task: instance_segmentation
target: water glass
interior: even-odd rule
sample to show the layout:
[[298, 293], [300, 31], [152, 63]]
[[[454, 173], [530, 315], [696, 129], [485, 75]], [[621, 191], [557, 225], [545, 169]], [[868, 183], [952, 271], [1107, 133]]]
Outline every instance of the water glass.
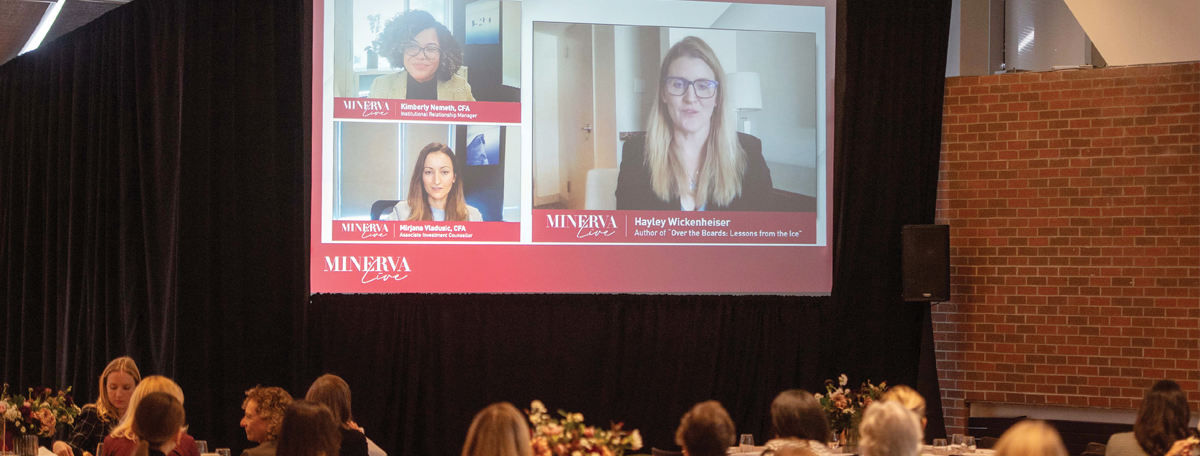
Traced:
[[933, 439], [933, 454], [939, 456], [944, 456], [949, 455], [947, 445], [947, 439]]
[[220, 456], [231, 456], [230, 449], [228, 448], [218, 448], [217, 450], [216, 448], [216, 453]]
[[747, 451], [751, 449], [754, 445], [754, 440], [752, 434], [741, 434], [739, 442], [741, 447], [743, 451]]
[[952, 434], [950, 442], [949, 442], [951, 447], [950, 450], [953, 454], [962, 454], [965, 450], [965, 442], [963, 434]]
[[839, 433], [835, 432], [832, 435], [831, 440], [828, 444], [829, 448], [835, 450], [841, 447], [840, 440], [839, 442], [840, 437]]
[[965, 436], [965, 440], [966, 450], [967, 453], [975, 453], [977, 450], [977, 444], [975, 438], [972, 436]]
[[203, 454], [208, 452], [207, 442], [203, 440], [196, 440], [195, 442], [197, 447], [198, 453]]

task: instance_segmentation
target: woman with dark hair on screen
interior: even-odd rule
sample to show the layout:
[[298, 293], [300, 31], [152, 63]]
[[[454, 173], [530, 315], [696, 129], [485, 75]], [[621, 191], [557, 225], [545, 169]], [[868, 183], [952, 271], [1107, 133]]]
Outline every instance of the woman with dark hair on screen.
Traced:
[[689, 36], [670, 48], [662, 63], [655, 102], [652, 106], [645, 135], [632, 137], [625, 142], [616, 191], [617, 210], [750, 211], [771, 210], [772, 183], [769, 169], [763, 156], [761, 141], [751, 136], [736, 133], [726, 100], [725, 73], [713, 50], [701, 39]]
[[457, 74], [463, 63], [463, 52], [461, 47], [445, 26], [438, 22], [427, 11], [411, 10], [400, 14], [387, 21], [379, 38], [381, 48], [378, 53], [389, 60], [393, 67], [403, 64], [403, 71], [378, 77], [371, 82], [370, 98], [413, 99], [461, 101], [475, 101], [466, 78]]
[[475, 208], [466, 204], [456, 158], [454, 152], [446, 145], [439, 143], [431, 143], [422, 149], [416, 161], [411, 178], [407, 200], [396, 204], [387, 220], [428, 221], [483, 221], [481, 213]]
[[775, 437], [765, 444], [764, 456], [779, 455], [784, 447], [804, 448], [818, 456], [826, 456], [831, 454], [825, 442], [830, 438], [830, 429], [825, 412], [813, 394], [801, 389], [794, 389], [780, 393], [773, 401], [770, 408], [772, 427]]
[[339, 456], [342, 435], [339, 431], [340, 427], [329, 408], [321, 404], [304, 400], [293, 402], [283, 417], [276, 454], [280, 456]]
[[1134, 432], [1113, 434], [1106, 445], [1106, 456], [1176, 456], [1183, 454], [1198, 442], [1194, 437], [1188, 427], [1190, 413], [1186, 395], [1175, 381], [1168, 380], [1160, 380], [1148, 391], [1140, 406], [1134, 425]]

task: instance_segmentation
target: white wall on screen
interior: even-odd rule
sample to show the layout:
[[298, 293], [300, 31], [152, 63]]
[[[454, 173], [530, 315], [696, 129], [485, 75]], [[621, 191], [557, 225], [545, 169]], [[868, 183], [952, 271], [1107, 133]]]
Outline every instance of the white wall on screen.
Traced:
[[559, 63], [558, 100], [560, 112], [559, 123], [559, 146], [567, 160], [560, 162], [560, 193], [566, 196], [569, 209], [583, 209], [585, 201], [584, 184], [588, 170], [592, 169], [595, 163], [594, 148], [594, 126], [592, 132], [585, 131], [586, 126], [596, 124], [593, 117], [594, 101], [592, 96], [593, 84], [592, 25], [573, 24], [566, 27], [559, 42]]
[[[616, 91], [615, 109], [617, 132], [645, 131], [647, 116], [653, 104], [659, 74], [660, 56], [657, 28], [618, 26], [614, 28], [614, 42], [615, 60], [613, 65]], [[620, 164], [620, 145], [618, 145], [616, 164]]]
[[558, 125], [559, 112], [558, 99], [558, 37], [555, 33], [535, 30], [533, 34], [533, 79], [538, 95], [533, 101], [533, 142], [532, 149], [535, 157], [532, 164], [534, 169], [534, 206], [557, 202], [560, 191], [560, 175]]
[[521, 34], [521, 1], [502, 1], [501, 6], [501, 17], [502, 23], [501, 27], [502, 65], [502, 84], [517, 88], [521, 88], [521, 44], [520, 40]]
[[397, 151], [400, 140], [396, 123], [340, 122], [340, 133], [338, 173], [335, 177], [334, 218], [345, 220], [352, 219], [365, 220], [369, 219], [371, 205], [378, 199], [402, 199], [397, 191], [401, 177], [394, 171], [399, 168]]
[[511, 222], [520, 221], [521, 213], [521, 189], [519, 184], [521, 180], [522, 157], [521, 150], [521, 127], [511, 126], [505, 127], [504, 188], [502, 220]]
[[616, 118], [616, 96], [617, 91], [615, 71], [615, 47], [614, 27], [609, 25], [596, 25], [592, 27], [593, 63], [592, 67], [593, 75], [593, 143], [594, 159], [593, 168], [616, 168], [617, 162], [618, 133]]

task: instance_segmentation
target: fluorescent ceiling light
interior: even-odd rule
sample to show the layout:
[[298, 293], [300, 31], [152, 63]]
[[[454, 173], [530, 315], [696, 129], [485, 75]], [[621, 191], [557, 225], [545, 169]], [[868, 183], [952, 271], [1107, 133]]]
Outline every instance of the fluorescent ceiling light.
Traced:
[[58, 0], [49, 7], [43, 16], [29, 40], [18, 55], [24, 54], [38, 48], [51, 28], [59, 14], [66, 1], [67, 0]]

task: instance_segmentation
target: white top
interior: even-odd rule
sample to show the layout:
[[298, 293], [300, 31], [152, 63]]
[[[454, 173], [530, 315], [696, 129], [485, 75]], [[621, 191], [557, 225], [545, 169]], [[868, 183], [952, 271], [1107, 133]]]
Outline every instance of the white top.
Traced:
[[[402, 221], [407, 219], [412, 212], [406, 201], [399, 201], [393, 208], [390, 214], [388, 215], [387, 220], [395, 220]], [[468, 221], [474, 222], [483, 221], [481, 213], [474, 206], [467, 205], [468, 217]], [[433, 221], [445, 221], [445, 211], [431, 207]]]

